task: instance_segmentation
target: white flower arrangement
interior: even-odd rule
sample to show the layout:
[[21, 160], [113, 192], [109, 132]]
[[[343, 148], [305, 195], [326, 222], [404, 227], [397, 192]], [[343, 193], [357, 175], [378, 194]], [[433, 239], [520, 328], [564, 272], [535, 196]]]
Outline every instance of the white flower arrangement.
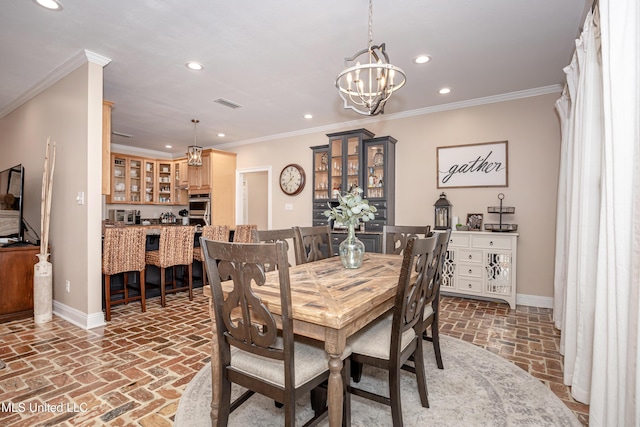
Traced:
[[353, 190], [342, 195], [339, 190], [334, 190], [334, 194], [337, 198], [339, 203], [338, 206], [332, 206], [328, 203], [330, 209], [325, 211], [324, 215], [344, 225], [352, 225], [356, 226], [360, 221], [366, 222], [375, 219], [376, 207], [370, 205], [368, 200], [362, 198], [361, 194], [363, 190], [356, 186]]

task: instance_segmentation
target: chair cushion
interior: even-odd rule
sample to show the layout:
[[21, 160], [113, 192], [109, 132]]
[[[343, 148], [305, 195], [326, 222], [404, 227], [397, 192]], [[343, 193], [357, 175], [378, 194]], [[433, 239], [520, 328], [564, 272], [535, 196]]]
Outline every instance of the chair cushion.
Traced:
[[[251, 375], [278, 386], [284, 387], [284, 371], [283, 366], [284, 362], [257, 355], [241, 350], [236, 347], [231, 347], [231, 367], [246, 374]], [[295, 341], [294, 348], [295, 387], [297, 388], [326, 371], [328, 370], [328, 355], [321, 347]], [[282, 349], [282, 339], [278, 338], [275, 345]], [[341, 359], [348, 357], [351, 349], [347, 349]]]
[[[353, 354], [360, 354], [386, 360], [389, 360], [393, 314], [389, 313], [380, 319], [369, 325], [365, 328], [348, 339], [347, 344], [351, 349]], [[401, 341], [401, 350], [404, 350], [416, 336], [414, 329], [412, 328], [403, 333]]]
[[431, 304], [429, 304], [425, 306], [423, 317], [423, 320], [425, 320], [429, 317], [434, 314], [433, 307]]

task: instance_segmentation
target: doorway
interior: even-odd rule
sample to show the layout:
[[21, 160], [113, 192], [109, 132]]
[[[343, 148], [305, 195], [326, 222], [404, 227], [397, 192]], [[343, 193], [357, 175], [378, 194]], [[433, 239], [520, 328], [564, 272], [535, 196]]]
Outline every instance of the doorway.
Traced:
[[270, 229], [272, 225], [272, 170], [270, 166], [244, 169], [237, 170], [236, 209], [236, 224], [256, 224], [259, 229]]

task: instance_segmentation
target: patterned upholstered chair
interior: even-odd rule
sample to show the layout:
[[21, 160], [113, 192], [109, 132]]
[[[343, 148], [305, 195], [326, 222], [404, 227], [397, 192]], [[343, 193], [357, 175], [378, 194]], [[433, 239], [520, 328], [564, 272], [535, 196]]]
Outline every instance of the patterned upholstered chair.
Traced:
[[[202, 227], [202, 232], [201, 236], [207, 239], [211, 240], [229, 242], [230, 228], [228, 225], [209, 225]], [[202, 281], [203, 286], [207, 286], [207, 281], [206, 270], [204, 262], [204, 256], [201, 247], [197, 246], [199, 247], [194, 247], [193, 259], [202, 263]]]
[[331, 241], [331, 229], [327, 224], [326, 226], [294, 227], [295, 232], [297, 236], [296, 245], [296, 264], [301, 264], [318, 260], [333, 256], [333, 251]]
[[[104, 233], [102, 267], [104, 278], [104, 293], [106, 317], [107, 322], [111, 320], [111, 305], [126, 304], [133, 301], [141, 301], [142, 312], [146, 312], [145, 291], [145, 259], [146, 229], [139, 227], [104, 227]], [[123, 273], [123, 285], [121, 289], [112, 290], [111, 276]], [[138, 273], [137, 285], [129, 282], [130, 274]], [[136, 287], [137, 292], [132, 295], [129, 291], [131, 287]], [[122, 295], [122, 297], [114, 299], [114, 295]]]
[[[326, 352], [321, 347], [299, 341], [294, 337], [288, 259], [284, 242], [257, 244], [226, 243], [201, 239], [211, 286], [217, 345], [213, 348], [217, 353], [211, 358], [218, 360], [218, 367], [212, 373], [214, 387], [218, 387], [219, 400], [211, 403], [218, 413], [217, 426], [226, 426], [230, 413], [256, 392], [285, 405], [285, 426], [294, 426], [296, 403], [299, 397], [309, 392], [318, 391], [329, 376]], [[275, 316], [253, 291], [263, 280], [266, 273], [263, 265], [274, 265], [278, 271], [282, 315]], [[238, 384], [248, 390], [231, 403], [231, 383]], [[226, 299], [222, 287], [220, 277], [232, 277], [233, 287]], [[326, 415], [325, 405], [316, 405], [310, 426]], [[280, 318], [280, 329], [276, 322], [276, 317]], [[347, 392], [345, 407], [349, 407]]]
[[405, 247], [394, 307], [391, 313], [382, 317], [348, 339], [347, 346], [352, 348], [351, 361], [357, 364], [365, 364], [389, 371], [389, 397], [384, 396], [350, 385], [350, 393], [391, 406], [393, 427], [403, 426], [400, 390], [400, 376], [402, 367], [408, 360], [413, 359], [415, 366], [413, 370], [416, 376], [419, 395], [422, 407], [429, 407], [428, 396], [424, 367], [422, 339], [424, 305], [435, 291], [433, 285], [435, 274], [437, 270], [437, 235], [423, 239], [410, 238]]
[[429, 236], [430, 230], [430, 226], [413, 226], [391, 225], [384, 225], [383, 230], [383, 251], [387, 254], [402, 254], [407, 242], [409, 238], [414, 237], [424, 238]]
[[236, 226], [234, 232], [233, 238], [233, 242], [238, 243], [248, 243], [252, 242], [252, 231], [257, 229], [257, 224], [241, 224]]
[[[159, 250], [146, 251], [146, 262], [147, 266], [151, 265], [159, 268], [160, 274], [161, 303], [162, 307], [166, 307], [166, 293], [175, 293], [181, 291], [188, 291], [189, 299], [193, 300], [193, 283], [191, 271], [193, 260], [195, 227], [191, 226], [166, 226], [161, 229], [159, 241]], [[172, 267], [171, 276], [172, 280], [166, 283], [166, 270]], [[178, 279], [177, 267], [182, 267], [183, 273]], [[167, 289], [167, 285], [171, 285], [171, 288]]]

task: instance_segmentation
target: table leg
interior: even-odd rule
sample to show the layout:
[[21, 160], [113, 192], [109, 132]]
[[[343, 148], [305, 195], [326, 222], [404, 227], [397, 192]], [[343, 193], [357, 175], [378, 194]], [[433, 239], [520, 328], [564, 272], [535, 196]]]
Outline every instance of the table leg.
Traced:
[[329, 422], [330, 427], [338, 427], [342, 425], [343, 407], [343, 383], [341, 374], [343, 363], [341, 359], [341, 354], [335, 354], [331, 353], [329, 356], [329, 361], [328, 363], [330, 372], [328, 384], [328, 400]]

